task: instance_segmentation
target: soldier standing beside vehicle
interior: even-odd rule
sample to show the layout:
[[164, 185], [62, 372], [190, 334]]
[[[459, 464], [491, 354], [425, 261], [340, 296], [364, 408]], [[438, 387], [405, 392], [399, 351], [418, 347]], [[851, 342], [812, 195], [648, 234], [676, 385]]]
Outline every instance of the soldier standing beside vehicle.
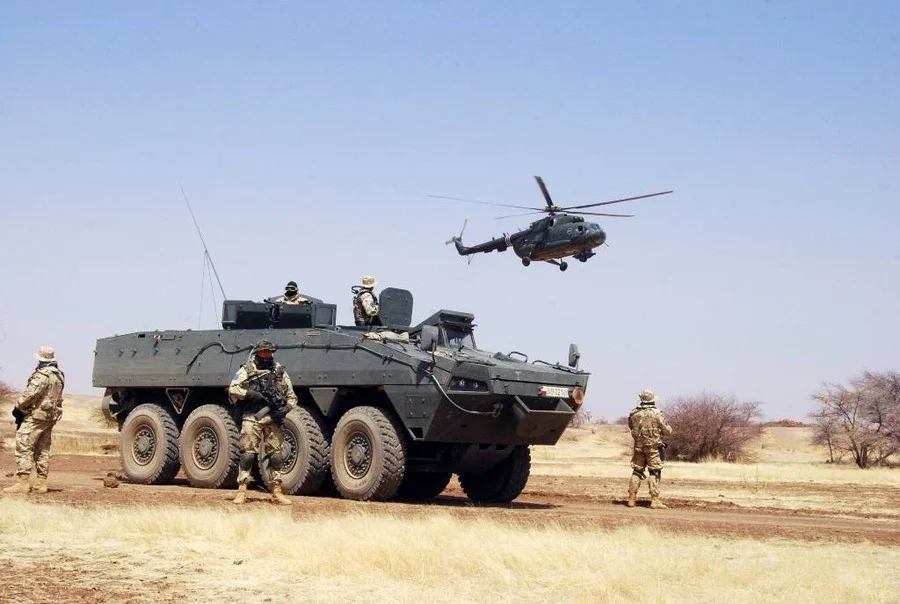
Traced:
[[237, 494], [233, 502], [240, 505], [245, 502], [248, 485], [251, 480], [251, 470], [259, 452], [268, 459], [269, 484], [273, 502], [282, 505], [291, 505], [291, 501], [282, 494], [282, 468], [284, 461], [282, 450], [284, 435], [282, 423], [288, 412], [297, 406], [298, 400], [289, 376], [282, 366], [274, 360], [275, 345], [267, 340], [260, 340], [255, 346], [250, 360], [237, 371], [229, 387], [229, 394], [233, 402], [243, 401], [240, 443], [240, 456]]
[[279, 303], [292, 305], [305, 304], [309, 302], [306, 298], [304, 298], [299, 295], [298, 286], [295, 281], [289, 281], [285, 287], [285, 294], [279, 297], [275, 301]]
[[362, 279], [361, 285], [352, 287], [351, 290], [354, 294], [353, 305], [354, 318], [356, 326], [378, 326], [382, 325], [379, 315], [380, 311], [378, 300], [373, 291], [376, 285], [376, 281], [374, 277], [370, 275], [366, 275]]
[[651, 498], [651, 508], [660, 509], [668, 508], [660, 499], [659, 487], [663, 462], [660, 455], [660, 448], [664, 446], [661, 437], [672, 435], [672, 429], [666, 422], [661, 411], [655, 405], [656, 400], [654, 392], [647, 388], [639, 394], [640, 404], [629, 413], [628, 425], [634, 440], [632, 462], [633, 473], [629, 484], [627, 506], [634, 508], [638, 491], [646, 468], [649, 474], [649, 487]]
[[[17, 425], [16, 438], [17, 484], [3, 490], [7, 493], [46, 493], [49, 469], [52, 427], [61, 419], [65, 376], [58, 366], [53, 347], [42, 346], [34, 356], [38, 364], [28, 381], [27, 387], [17, 400], [13, 412]], [[36, 468], [37, 478], [33, 487], [29, 484], [32, 467]]]

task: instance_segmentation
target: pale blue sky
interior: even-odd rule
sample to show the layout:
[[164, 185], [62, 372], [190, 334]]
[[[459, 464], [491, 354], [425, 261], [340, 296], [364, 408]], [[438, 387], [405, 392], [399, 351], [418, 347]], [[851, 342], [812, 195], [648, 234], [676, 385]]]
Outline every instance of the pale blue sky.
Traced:
[[[763, 402], [767, 418], [803, 418], [811, 407], [808, 396], [822, 380], [841, 381], [862, 370], [900, 367], [900, 244], [898, 233], [900, 178], [900, 3], [773, 0], [769, 2], [434, 2], [234, 3], [6, 2], [0, 6], [0, 379], [22, 388], [39, 344], [56, 346], [72, 393], [89, 394], [94, 341], [97, 337], [145, 329], [214, 327], [213, 306], [199, 306], [203, 251], [178, 190], [184, 184], [230, 298], [263, 298], [295, 278], [305, 292], [338, 303], [341, 322], [351, 322], [349, 287], [367, 272], [377, 275], [380, 286], [407, 287], [415, 294], [415, 321], [442, 307], [474, 312], [481, 348], [525, 351], [534, 358], [564, 360], [569, 341], [578, 342], [591, 377], [586, 405], [595, 415], [613, 419], [628, 412], [641, 388], [654, 387], [663, 399], [707, 389]], [[638, 217], [600, 219], [611, 244], [586, 264], [574, 262], [565, 274], [545, 263], [524, 268], [511, 252], [478, 257], [469, 265], [444, 243], [468, 217], [467, 243], [525, 227], [527, 219], [493, 220], [504, 210], [429, 199], [438, 194], [525, 205], [542, 203], [532, 175], [541, 173], [557, 203], [572, 205], [672, 188], [676, 194], [628, 204]]]

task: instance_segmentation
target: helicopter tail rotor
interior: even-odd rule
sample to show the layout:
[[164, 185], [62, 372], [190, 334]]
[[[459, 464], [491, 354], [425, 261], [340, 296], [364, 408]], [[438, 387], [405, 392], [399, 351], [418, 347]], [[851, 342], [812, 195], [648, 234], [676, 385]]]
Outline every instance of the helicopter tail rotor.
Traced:
[[464, 223], [458, 236], [453, 237], [445, 242], [445, 246], [455, 242], [461, 242], [465, 229], [467, 225], [467, 220], [465, 218]]

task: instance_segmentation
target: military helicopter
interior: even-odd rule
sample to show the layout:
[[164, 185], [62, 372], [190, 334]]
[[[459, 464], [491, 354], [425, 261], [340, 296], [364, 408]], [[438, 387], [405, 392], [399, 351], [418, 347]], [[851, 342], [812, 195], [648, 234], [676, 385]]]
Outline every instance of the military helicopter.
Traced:
[[529, 210], [530, 212], [497, 217], [506, 218], [541, 213], [549, 215], [534, 222], [526, 229], [471, 246], [466, 246], [461, 242], [467, 220], [459, 235], [451, 238], [446, 244], [454, 243], [459, 254], [468, 256], [476, 253], [501, 252], [512, 247], [524, 266], [529, 266], [532, 261], [544, 261], [558, 266], [564, 272], [569, 266], [562, 258], [573, 257], [584, 263], [595, 254], [594, 249], [606, 242], [606, 234], [597, 223], [587, 222], [581, 215], [616, 217], [630, 217], [634, 215], [594, 212], [580, 210], [652, 197], [672, 193], [672, 190], [631, 197], [576, 206], [560, 207], [554, 203], [542, 178], [535, 175], [536, 181], [546, 203], [546, 207], [532, 207], [484, 202], [458, 198], [430, 195], [434, 198]]

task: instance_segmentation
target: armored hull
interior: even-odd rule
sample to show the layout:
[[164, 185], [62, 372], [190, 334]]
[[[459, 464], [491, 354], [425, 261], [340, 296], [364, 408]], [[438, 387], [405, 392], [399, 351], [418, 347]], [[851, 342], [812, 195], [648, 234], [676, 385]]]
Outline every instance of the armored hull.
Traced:
[[[312, 495], [332, 480], [343, 496], [356, 499], [427, 498], [439, 494], [455, 472], [469, 497], [477, 501], [510, 501], [523, 490], [530, 465], [529, 444], [555, 445], [581, 403], [589, 375], [567, 365], [529, 361], [520, 353], [489, 353], [474, 345], [472, 314], [441, 310], [416, 326], [409, 326], [411, 295], [403, 289], [382, 292], [382, 314], [389, 326], [375, 330], [334, 325], [334, 306], [317, 301], [300, 308], [240, 301], [225, 301], [223, 330], [137, 332], [97, 340], [93, 377], [94, 386], [106, 388], [104, 410], [118, 421], [122, 434], [123, 466], [132, 481], [154, 483], [169, 481], [181, 467], [194, 487], [232, 486], [236, 477], [239, 410], [228, 401], [226, 388], [235, 372], [247, 361], [255, 342], [265, 337], [277, 345], [276, 357], [291, 376], [301, 406], [287, 418], [285, 491]], [[411, 337], [391, 337], [401, 332]]]

